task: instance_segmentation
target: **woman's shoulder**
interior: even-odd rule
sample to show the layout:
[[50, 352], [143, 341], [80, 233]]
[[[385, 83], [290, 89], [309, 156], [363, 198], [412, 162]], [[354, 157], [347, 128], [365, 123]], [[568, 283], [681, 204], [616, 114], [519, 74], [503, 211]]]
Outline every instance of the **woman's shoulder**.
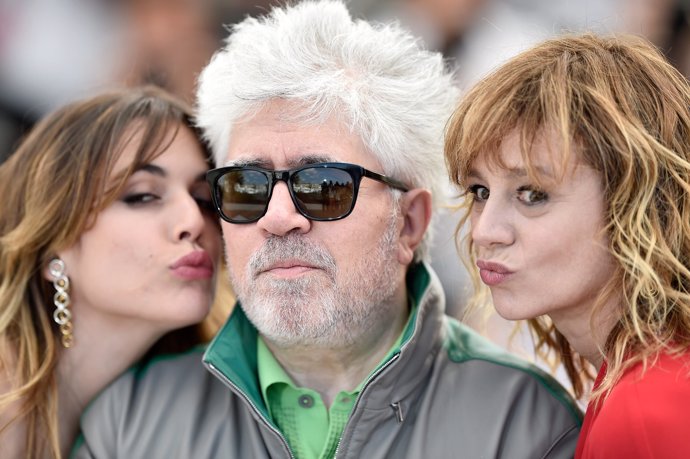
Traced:
[[617, 454], [629, 451], [637, 457], [677, 457], [678, 451], [690, 451], [690, 425], [687, 420], [690, 409], [690, 351], [677, 356], [662, 353], [645, 367], [640, 363], [629, 369], [614, 386], [608, 395], [602, 400], [596, 420], [588, 440], [600, 446], [596, 449], [602, 454], [602, 448]]
[[[690, 349], [678, 355], [673, 355], [666, 353], [662, 353], [651, 359], [646, 366], [641, 363], [635, 365], [623, 374], [620, 380], [614, 387], [611, 394], [613, 400], [621, 399], [625, 401], [630, 397], [641, 401], [649, 399], [669, 399], [672, 394], [680, 392], [690, 397]], [[689, 397], [686, 403], [690, 403]]]
[[672, 416], [683, 413], [686, 418], [690, 404], [690, 350], [680, 355], [671, 355], [663, 353], [651, 360], [646, 367], [642, 363], [638, 363], [627, 371], [615, 385], [602, 406], [602, 410], [611, 411], [615, 410], [622, 414], [626, 412], [630, 415], [638, 414], [648, 420], [666, 416]]

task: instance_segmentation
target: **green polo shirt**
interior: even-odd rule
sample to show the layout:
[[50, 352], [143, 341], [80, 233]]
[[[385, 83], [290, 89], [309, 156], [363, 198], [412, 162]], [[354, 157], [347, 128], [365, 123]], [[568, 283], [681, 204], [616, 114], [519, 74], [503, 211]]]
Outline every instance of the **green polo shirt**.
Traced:
[[[329, 410], [325, 405], [319, 393], [311, 389], [297, 387], [272, 354], [261, 337], [257, 338], [257, 354], [258, 374], [262, 395], [272, 419], [286, 438], [297, 459], [328, 459], [334, 457], [338, 443], [358, 395], [368, 377], [357, 386], [352, 392], [342, 391], [337, 395]], [[406, 331], [411, 325], [411, 318], [415, 316], [416, 305], [411, 298], [412, 309], [407, 323], [399, 337], [377, 368], [389, 360], [400, 348]]]

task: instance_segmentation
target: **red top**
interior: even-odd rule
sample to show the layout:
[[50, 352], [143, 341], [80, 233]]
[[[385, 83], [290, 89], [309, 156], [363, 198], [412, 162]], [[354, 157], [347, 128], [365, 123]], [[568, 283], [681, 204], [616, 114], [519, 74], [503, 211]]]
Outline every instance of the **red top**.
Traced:
[[[662, 354], [656, 363], [642, 374], [642, 364], [635, 365], [625, 373], [606, 398], [594, 408], [594, 404], [590, 403], [587, 409], [576, 450], [576, 459], [613, 458], [690, 459], [690, 351], [677, 358]], [[607, 371], [604, 363], [593, 386], [598, 387]]]

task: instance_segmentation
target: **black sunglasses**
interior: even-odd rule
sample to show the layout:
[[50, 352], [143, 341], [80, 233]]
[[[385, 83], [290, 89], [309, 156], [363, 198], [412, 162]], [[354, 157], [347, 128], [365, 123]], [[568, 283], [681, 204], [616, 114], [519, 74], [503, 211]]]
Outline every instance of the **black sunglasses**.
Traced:
[[221, 217], [231, 223], [252, 223], [265, 216], [275, 183], [280, 180], [286, 182], [293, 202], [297, 210], [306, 218], [316, 221], [332, 221], [347, 217], [353, 211], [362, 177], [367, 177], [403, 191], [408, 191], [408, 187], [399, 181], [368, 170], [358, 165], [332, 162], [311, 164], [288, 170], [271, 170], [249, 166], [233, 166], [217, 168], [207, 172], [206, 179], [211, 188], [213, 202]]

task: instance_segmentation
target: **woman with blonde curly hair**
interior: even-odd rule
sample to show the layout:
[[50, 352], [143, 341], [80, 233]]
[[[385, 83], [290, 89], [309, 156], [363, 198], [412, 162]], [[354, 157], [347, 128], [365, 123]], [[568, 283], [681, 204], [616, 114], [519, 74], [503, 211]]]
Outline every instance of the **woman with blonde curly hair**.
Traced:
[[203, 340], [202, 329], [190, 326], [205, 318], [212, 303], [215, 271], [221, 248], [220, 229], [210, 203], [210, 193], [203, 177], [210, 166], [208, 152], [192, 124], [190, 107], [159, 89], [145, 88], [109, 92], [67, 106], [44, 118], [0, 169], [0, 378], [0, 441], [3, 457], [58, 458], [66, 455], [77, 433], [81, 410], [107, 384], [150, 350], [181, 350]]
[[[552, 352], [562, 361], [579, 398], [594, 379], [594, 385], [575, 457], [687, 457], [690, 446], [688, 431], [690, 406], [690, 85], [648, 42], [633, 36], [606, 37], [584, 34], [553, 38], [513, 58], [477, 84], [461, 102], [448, 125], [445, 152], [451, 178], [467, 195], [464, 218], [470, 225], [466, 246], [478, 289], [474, 304], [491, 303], [502, 317], [512, 320], [527, 319], [535, 336], [537, 351]], [[489, 287], [490, 297], [479, 281]]]

